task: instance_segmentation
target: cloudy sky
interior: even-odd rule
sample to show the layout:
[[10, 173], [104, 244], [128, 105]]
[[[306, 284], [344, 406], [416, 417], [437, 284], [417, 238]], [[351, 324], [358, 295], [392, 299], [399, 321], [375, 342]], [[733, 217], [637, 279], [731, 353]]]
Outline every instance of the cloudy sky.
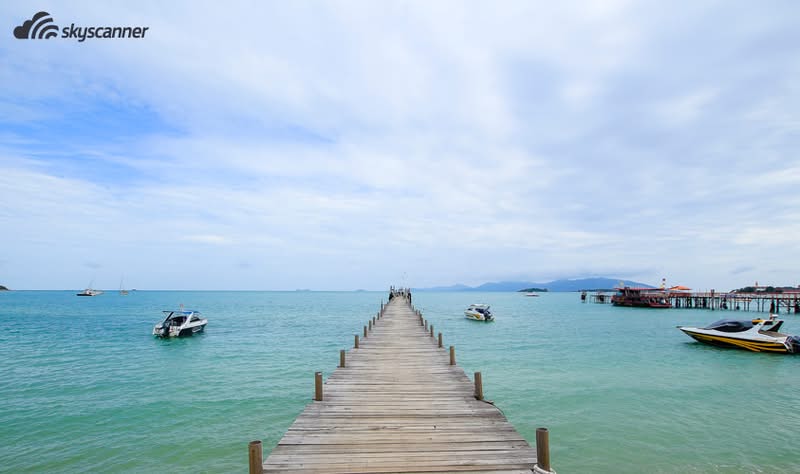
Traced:
[[[388, 1], [240, 2], [1, 2], [0, 87], [0, 284], [19, 289], [116, 288], [124, 275], [126, 286], [144, 289], [382, 289], [391, 284], [427, 286], [519, 279], [538, 281], [599, 275], [723, 290], [754, 283], [800, 285], [800, 2], [692, 1], [680, 2], [612, 1], [556, 2]], [[12, 31], [42, 9], [60, 26], [148, 26], [144, 39], [15, 39]]]

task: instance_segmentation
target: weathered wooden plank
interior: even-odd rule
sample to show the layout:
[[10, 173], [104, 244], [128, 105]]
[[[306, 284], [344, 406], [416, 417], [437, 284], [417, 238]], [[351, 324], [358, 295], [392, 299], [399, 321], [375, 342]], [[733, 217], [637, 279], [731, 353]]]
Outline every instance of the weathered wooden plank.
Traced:
[[536, 453], [494, 405], [474, 399], [474, 384], [458, 366], [450, 364], [449, 350], [438, 347], [438, 338], [432, 338], [404, 298], [395, 298], [386, 307], [382, 315], [359, 341], [359, 347], [345, 351], [346, 366], [338, 368], [323, 384], [323, 400], [308, 404], [263, 464], [265, 472], [320, 474], [356, 473], [365, 474], [464, 472], [483, 474], [529, 474], [536, 462]]
[[[294, 445], [282, 444], [275, 447], [271, 454], [332, 453], [350, 454], [355, 453], [382, 453], [409, 452], [407, 443], [383, 443], [381, 444], [341, 444], [319, 445]], [[485, 442], [434, 443], [430, 442], [414, 445], [414, 452], [420, 453], [431, 452], [446, 452], [456, 453], [463, 451], [483, 450], [484, 451], [509, 450], [527, 447], [527, 441], [491, 441]]]

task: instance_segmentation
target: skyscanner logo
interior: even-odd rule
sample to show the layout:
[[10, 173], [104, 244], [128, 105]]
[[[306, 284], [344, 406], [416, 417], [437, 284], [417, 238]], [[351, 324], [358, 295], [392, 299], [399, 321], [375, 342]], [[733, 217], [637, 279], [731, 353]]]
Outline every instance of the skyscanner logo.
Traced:
[[14, 36], [18, 39], [49, 39], [58, 36], [58, 26], [53, 23], [53, 18], [46, 12], [40, 11], [29, 20], [25, 21], [21, 26], [17, 26], [14, 30]]
[[[140, 26], [133, 27], [129, 26], [122, 27], [100, 26], [80, 27], [71, 22], [70, 26], [61, 28], [61, 39], [75, 39], [79, 42], [83, 42], [88, 39], [120, 39], [133, 38], [137, 39], [144, 38], [149, 28]], [[58, 37], [59, 29], [48, 12], [40, 11], [29, 20], [14, 29], [13, 34], [18, 39], [47, 39]]]

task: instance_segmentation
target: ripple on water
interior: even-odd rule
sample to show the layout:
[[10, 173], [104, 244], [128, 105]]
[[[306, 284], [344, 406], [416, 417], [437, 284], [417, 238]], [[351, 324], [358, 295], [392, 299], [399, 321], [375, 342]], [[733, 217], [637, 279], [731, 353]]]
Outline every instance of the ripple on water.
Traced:
[[[247, 441], [262, 438], [266, 451], [274, 446], [311, 397], [313, 371], [332, 372], [338, 362], [338, 350], [350, 347], [353, 336], [375, 312], [384, 293], [260, 292], [138, 292], [125, 298], [110, 292], [98, 298], [76, 298], [72, 292], [13, 292], [0, 295], [0, 427], [0, 463], [11, 472], [190, 472], [241, 472], [245, 467]], [[580, 303], [577, 294], [546, 294], [537, 299], [502, 293], [417, 293], [414, 302], [444, 336], [446, 345], [456, 345], [458, 363], [469, 373], [482, 371], [486, 396], [493, 399], [526, 438], [534, 441], [537, 426], [550, 428], [553, 466], [560, 472], [758, 472], [781, 473], [800, 472], [795, 446], [800, 424], [800, 394], [795, 387], [800, 358], [720, 350], [696, 344], [674, 328], [679, 324], [705, 324], [719, 315], [703, 310], [650, 311]], [[210, 319], [206, 334], [180, 340], [158, 340], [149, 335], [162, 310], [181, 304], [200, 310]], [[462, 310], [474, 302], [491, 303], [498, 320], [488, 325], [464, 320]], [[786, 330], [800, 334], [800, 323], [787, 316]]]

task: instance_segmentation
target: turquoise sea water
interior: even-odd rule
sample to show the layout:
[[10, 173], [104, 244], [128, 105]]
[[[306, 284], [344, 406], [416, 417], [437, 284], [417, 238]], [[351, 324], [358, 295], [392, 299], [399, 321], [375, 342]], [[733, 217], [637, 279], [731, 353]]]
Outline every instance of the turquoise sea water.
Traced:
[[[347, 348], [386, 295], [382, 292], [179, 292], [138, 291], [125, 298], [112, 291], [96, 298], [78, 298], [73, 292], [25, 291], [0, 294], [0, 472], [247, 472], [247, 441], [262, 438], [266, 455], [313, 395], [313, 372], [332, 373], [338, 362], [338, 350]], [[714, 312], [694, 309], [644, 310], [581, 303], [576, 293], [548, 294], [532, 299], [516, 293], [415, 293], [414, 303], [457, 350], [458, 363], [470, 374], [479, 370], [483, 373], [484, 390], [531, 443], [537, 426], [549, 427], [552, 464], [559, 473], [800, 472], [800, 453], [796, 450], [800, 432], [800, 357], [752, 353], [701, 346], [674, 328], [679, 324], [701, 325], [723, 317], [755, 317], [757, 313]], [[202, 312], [210, 320], [205, 334], [186, 339], [158, 340], [149, 335], [162, 311], [182, 304]], [[469, 303], [490, 303], [498, 321], [489, 324], [467, 321], [461, 312]], [[800, 317], [786, 314], [785, 332], [800, 333]]]

